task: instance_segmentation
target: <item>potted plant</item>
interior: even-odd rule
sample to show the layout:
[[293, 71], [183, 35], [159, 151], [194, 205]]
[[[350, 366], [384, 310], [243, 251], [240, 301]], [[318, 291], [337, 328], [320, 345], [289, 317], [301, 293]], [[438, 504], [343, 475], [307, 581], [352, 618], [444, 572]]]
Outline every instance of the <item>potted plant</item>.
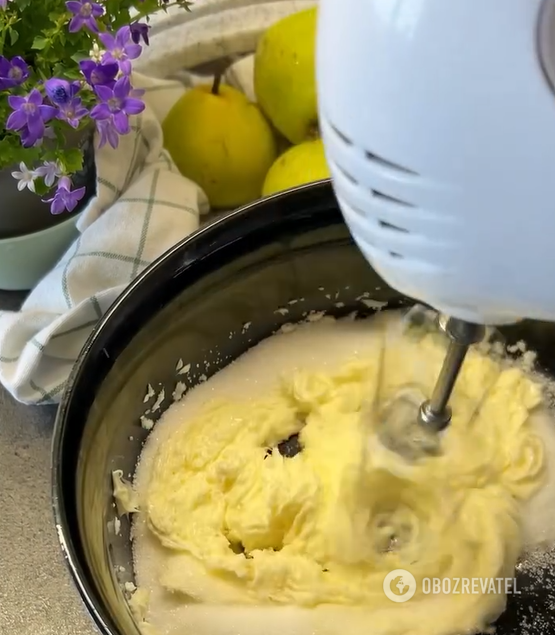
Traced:
[[117, 149], [119, 137], [130, 132], [129, 118], [143, 110], [142, 92], [134, 89], [132, 83], [132, 62], [141, 55], [142, 46], [148, 45], [149, 17], [158, 11], [177, 5], [189, 10], [191, 2], [182, 0], [0, 0], [0, 289], [29, 289], [51, 268], [76, 235], [75, 217], [95, 192], [94, 148], [108, 144]]

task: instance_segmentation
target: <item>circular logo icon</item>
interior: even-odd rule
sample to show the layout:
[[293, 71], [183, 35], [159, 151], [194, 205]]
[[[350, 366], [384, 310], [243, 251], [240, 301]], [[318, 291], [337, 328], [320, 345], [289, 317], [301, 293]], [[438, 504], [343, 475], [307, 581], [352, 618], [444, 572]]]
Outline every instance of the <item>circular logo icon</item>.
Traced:
[[405, 602], [412, 598], [416, 591], [416, 581], [413, 575], [408, 571], [401, 569], [397, 569], [388, 573], [384, 579], [383, 584], [383, 589], [387, 598], [394, 602], [400, 603]]

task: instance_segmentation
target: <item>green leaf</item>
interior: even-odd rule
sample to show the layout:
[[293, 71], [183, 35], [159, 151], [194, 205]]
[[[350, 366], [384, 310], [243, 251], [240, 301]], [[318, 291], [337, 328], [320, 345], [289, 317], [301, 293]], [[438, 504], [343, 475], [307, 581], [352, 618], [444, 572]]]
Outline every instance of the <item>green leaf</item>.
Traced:
[[45, 185], [44, 180], [43, 178], [39, 178], [35, 179], [35, 191], [37, 195], [42, 196], [46, 195], [52, 188]]
[[88, 55], [81, 52], [78, 52], [74, 54], [69, 58], [71, 59], [78, 64], [79, 62], [83, 60], [88, 59]]
[[43, 37], [39, 36], [38, 36], [36, 37], [35, 37], [31, 48], [35, 50], [41, 50], [45, 48], [48, 44], [49, 43], [47, 39]]
[[75, 173], [82, 169], [83, 163], [83, 154], [81, 150], [76, 148], [71, 148], [63, 151], [63, 156], [61, 159], [65, 167], [65, 171], [71, 174]]
[[13, 45], [16, 43], [19, 38], [19, 34], [16, 30], [11, 27], [8, 28], [8, 32], [10, 39], [10, 44]]
[[29, 148], [22, 147], [18, 137], [13, 135], [8, 135], [0, 140], [0, 167], [9, 168], [19, 165], [20, 162], [24, 162], [30, 168], [36, 166], [39, 161], [41, 152], [40, 148], [35, 147]]

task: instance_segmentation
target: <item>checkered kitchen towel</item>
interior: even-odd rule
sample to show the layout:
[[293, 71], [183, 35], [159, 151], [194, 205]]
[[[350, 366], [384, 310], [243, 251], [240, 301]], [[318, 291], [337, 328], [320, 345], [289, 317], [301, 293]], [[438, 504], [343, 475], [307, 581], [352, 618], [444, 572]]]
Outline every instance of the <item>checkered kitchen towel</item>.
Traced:
[[[18, 312], [0, 311], [0, 381], [17, 400], [29, 404], [58, 403], [76, 358], [95, 324], [126, 286], [157, 257], [198, 228], [200, 216], [208, 211], [207, 199], [201, 189], [181, 175], [164, 149], [160, 122], [187, 87], [181, 82], [154, 79], [135, 74], [133, 84], [145, 89], [145, 110], [137, 117], [131, 133], [121, 138], [117, 149], [106, 146], [96, 152], [97, 193], [78, 220], [80, 235], [55, 268], [38, 284]], [[192, 85], [200, 80], [191, 76], [189, 80]], [[241, 60], [241, 69], [250, 62]], [[236, 71], [233, 83], [238, 84]], [[245, 93], [252, 89], [246, 85]]]

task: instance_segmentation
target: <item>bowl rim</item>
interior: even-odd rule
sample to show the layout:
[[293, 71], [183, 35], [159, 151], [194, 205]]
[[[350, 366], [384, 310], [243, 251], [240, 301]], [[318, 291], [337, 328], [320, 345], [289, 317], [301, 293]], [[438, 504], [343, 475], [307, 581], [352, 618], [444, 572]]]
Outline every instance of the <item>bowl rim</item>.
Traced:
[[68, 428], [68, 410], [73, 398], [75, 387], [81, 379], [84, 365], [100, 336], [107, 330], [122, 306], [137, 296], [146, 280], [189, 246], [195, 245], [196, 251], [193, 262], [212, 255], [215, 241], [225, 242], [235, 237], [238, 224], [247, 216], [254, 229], [265, 226], [264, 214], [275, 209], [278, 202], [284, 216], [294, 216], [298, 211], [286, 201], [303, 194], [313, 194], [329, 201], [329, 207], [338, 207], [329, 177], [289, 189], [257, 200], [220, 217], [181, 240], [161, 255], [139, 274], [120, 294], [94, 327], [79, 354], [66, 383], [55, 418], [51, 446], [51, 502], [56, 532], [64, 560], [79, 594], [93, 621], [103, 635], [122, 635], [113, 622], [106, 607], [101, 603], [77, 552], [78, 537], [73, 536], [69, 527], [63, 490], [64, 479], [62, 473], [64, 439]]

